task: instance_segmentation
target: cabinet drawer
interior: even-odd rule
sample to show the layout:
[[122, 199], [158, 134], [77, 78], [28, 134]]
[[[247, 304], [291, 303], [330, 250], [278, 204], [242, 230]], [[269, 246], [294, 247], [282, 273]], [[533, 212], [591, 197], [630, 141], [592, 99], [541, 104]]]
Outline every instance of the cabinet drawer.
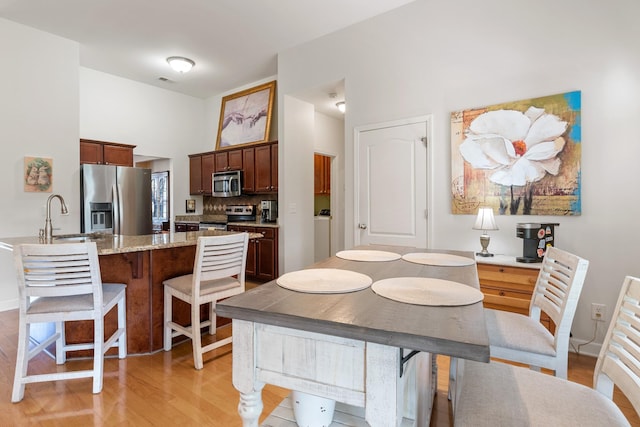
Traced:
[[478, 276], [481, 285], [490, 286], [498, 288], [506, 287], [511, 290], [526, 292], [531, 292], [535, 286], [539, 272], [537, 269], [531, 269], [482, 264], [478, 264]]
[[526, 292], [517, 291], [512, 290], [507, 287], [499, 287], [485, 286], [481, 285], [480, 288], [482, 292], [486, 295], [492, 295], [497, 296], [526, 301], [527, 306], [531, 298], [532, 294], [532, 291]]
[[275, 231], [273, 228], [261, 227], [256, 227], [256, 232], [262, 234], [264, 238], [274, 239], [275, 237]]
[[488, 290], [484, 288], [480, 288], [484, 294], [484, 299], [485, 305], [490, 304], [502, 306], [500, 309], [519, 312], [519, 313], [528, 314], [530, 303], [530, 298], [523, 298], [519, 294], [518, 296], [508, 295], [501, 291], [493, 290]]
[[528, 304], [524, 307], [515, 307], [512, 302], [508, 298], [490, 295], [485, 295], [483, 302], [483, 307], [487, 309], [491, 309], [512, 312], [524, 315], [528, 315]]

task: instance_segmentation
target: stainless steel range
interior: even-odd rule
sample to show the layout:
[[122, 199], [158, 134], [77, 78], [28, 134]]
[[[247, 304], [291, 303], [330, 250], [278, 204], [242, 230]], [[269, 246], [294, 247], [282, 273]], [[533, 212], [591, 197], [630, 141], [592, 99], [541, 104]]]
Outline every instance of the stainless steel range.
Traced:
[[199, 230], [210, 230], [210, 229], [226, 231], [227, 229], [227, 223], [225, 222], [209, 222], [201, 221], [199, 224]]
[[256, 205], [227, 205], [225, 212], [226, 212], [228, 222], [235, 222], [256, 221]]

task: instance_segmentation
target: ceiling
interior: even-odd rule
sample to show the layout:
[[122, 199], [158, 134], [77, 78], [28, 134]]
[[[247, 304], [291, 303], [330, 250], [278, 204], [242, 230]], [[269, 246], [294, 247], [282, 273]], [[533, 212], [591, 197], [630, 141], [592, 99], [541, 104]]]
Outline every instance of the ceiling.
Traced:
[[[206, 98], [277, 74], [277, 53], [411, 2], [410, 0], [179, 0], [0, 0], [0, 17], [79, 42], [81, 66], [196, 97]], [[307, 101], [336, 106], [327, 93], [343, 90], [338, 96], [344, 96], [342, 82], [334, 82], [303, 94]], [[168, 56], [185, 56], [195, 61], [196, 65], [189, 73], [181, 74], [172, 70], [165, 61]]]

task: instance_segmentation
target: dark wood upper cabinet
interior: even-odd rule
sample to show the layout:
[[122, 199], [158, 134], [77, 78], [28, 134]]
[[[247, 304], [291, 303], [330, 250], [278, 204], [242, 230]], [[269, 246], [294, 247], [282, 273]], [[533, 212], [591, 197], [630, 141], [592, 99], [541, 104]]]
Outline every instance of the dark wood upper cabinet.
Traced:
[[242, 193], [251, 193], [255, 192], [255, 150], [252, 148], [247, 148], [242, 150], [243, 156], [243, 162]]
[[243, 149], [234, 149], [236, 150], [217, 152], [215, 154], [215, 172], [223, 172], [233, 170], [243, 170]]
[[100, 141], [80, 139], [80, 164], [98, 164], [124, 166], [134, 166], [133, 151], [135, 146], [123, 144]]
[[213, 172], [223, 172], [233, 170], [239, 170], [243, 171], [242, 192], [247, 194], [266, 193], [278, 192], [278, 145], [276, 141], [248, 147], [227, 149], [211, 152], [189, 155], [190, 163], [190, 195], [212, 195], [211, 176]]
[[198, 154], [189, 156], [190, 172], [189, 180], [190, 184], [190, 195], [210, 195], [212, 192], [212, 175], [214, 171], [214, 165], [215, 159], [213, 154]]
[[277, 173], [277, 144], [272, 144], [268, 145], [262, 146], [255, 148], [255, 189], [256, 193], [266, 193], [277, 192], [278, 188]]
[[314, 154], [314, 195], [330, 195], [330, 175], [331, 159], [330, 157], [318, 154]]

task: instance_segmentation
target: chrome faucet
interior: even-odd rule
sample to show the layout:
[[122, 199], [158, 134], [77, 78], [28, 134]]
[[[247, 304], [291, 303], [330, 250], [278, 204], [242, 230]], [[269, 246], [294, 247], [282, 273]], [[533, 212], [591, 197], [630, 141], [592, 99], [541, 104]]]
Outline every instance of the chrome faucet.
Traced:
[[60, 202], [61, 206], [61, 214], [64, 215], [68, 214], [68, 210], [65, 202], [62, 196], [57, 194], [52, 194], [54, 195], [49, 196], [47, 200], [46, 220], [45, 221], [44, 235], [47, 240], [52, 240], [52, 233], [53, 229], [51, 219], [51, 203], [54, 198], [58, 198]]

